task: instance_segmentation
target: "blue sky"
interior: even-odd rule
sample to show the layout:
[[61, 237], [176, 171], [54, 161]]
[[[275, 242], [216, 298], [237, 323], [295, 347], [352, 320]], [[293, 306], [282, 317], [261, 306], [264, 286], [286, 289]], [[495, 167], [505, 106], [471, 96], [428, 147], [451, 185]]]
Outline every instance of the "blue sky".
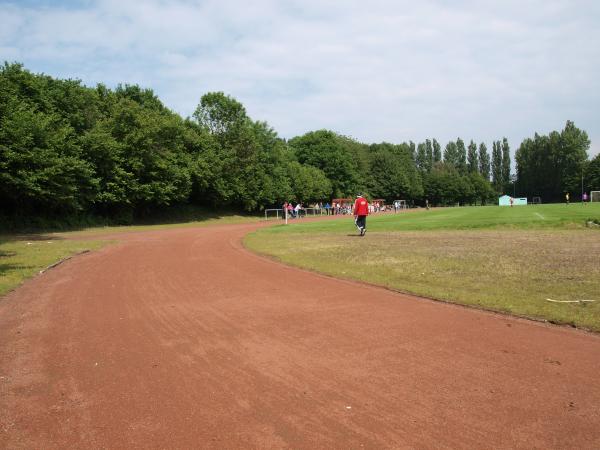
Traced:
[[129, 83], [152, 88], [165, 104], [185, 117], [192, 114], [204, 92], [223, 91], [242, 102], [253, 119], [266, 121], [283, 137], [288, 138], [325, 127], [363, 142], [418, 142], [434, 136], [443, 144], [458, 137], [488, 143], [506, 136], [513, 152], [524, 138], [562, 129], [568, 119], [587, 132], [592, 142], [591, 155], [600, 153], [600, 2], [576, 0], [433, 1], [332, 1], [306, 0], [290, 1], [258, 0], [253, 2], [237, 1], [156, 0], [0, 1], [0, 60], [23, 62], [27, 69], [62, 78], [79, 78], [87, 85]]

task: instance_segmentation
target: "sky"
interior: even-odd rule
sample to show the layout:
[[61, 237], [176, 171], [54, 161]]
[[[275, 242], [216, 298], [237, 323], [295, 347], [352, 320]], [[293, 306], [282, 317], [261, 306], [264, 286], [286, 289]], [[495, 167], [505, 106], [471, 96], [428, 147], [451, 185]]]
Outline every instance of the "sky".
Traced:
[[492, 141], [507, 137], [513, 154], [524, 138], [562, 130], [568, 119], [587, 132], [591, 140], [590, 156], [600, 153], [600, 2], [593, 0], [479, 0], [364, 1], [344, 0], [245, 1], [233, 0], [160, 0], [138, 1], [114, 0], [0, 0], [0, 61], [22, 62], [27, 70], [60, 78], [80, 79], [85, 86], [133, 84], [152, 89], [165, 105], [184, 117], [191, 116], [205, 92], [222, 91], [243, 103], [251, 119], [265, 121], [282, 137], [289, 138], [319, 129], [329, 129], [365, 143], [421, 141], [434, 137], [444, 146], [450, 140], [485, 142], [490, 150]]

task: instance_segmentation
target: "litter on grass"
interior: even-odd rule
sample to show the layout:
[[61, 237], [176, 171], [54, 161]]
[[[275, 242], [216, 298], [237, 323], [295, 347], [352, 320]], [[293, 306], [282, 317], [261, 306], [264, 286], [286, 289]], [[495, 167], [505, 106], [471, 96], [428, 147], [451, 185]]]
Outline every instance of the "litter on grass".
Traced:
[[548, 298], [547, 297], [546, 301], [557, 303], [579, 303], [590, 302], [594, 302], [597, 300], [580, 299], [582, 300], [556, 300]]

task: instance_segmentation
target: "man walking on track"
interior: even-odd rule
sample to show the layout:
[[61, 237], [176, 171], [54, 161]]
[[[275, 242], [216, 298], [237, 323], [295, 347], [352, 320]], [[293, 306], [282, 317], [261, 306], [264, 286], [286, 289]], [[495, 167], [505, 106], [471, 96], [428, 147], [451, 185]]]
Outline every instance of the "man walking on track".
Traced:
[[366, 232], [366, 217], [369, 213], [368, 208], [368, 203], [362, 194], [358, 194], [354, 205], [353, 212], [355, 219], [355, 223], [359, 231], [361, 236], [364, 236]]

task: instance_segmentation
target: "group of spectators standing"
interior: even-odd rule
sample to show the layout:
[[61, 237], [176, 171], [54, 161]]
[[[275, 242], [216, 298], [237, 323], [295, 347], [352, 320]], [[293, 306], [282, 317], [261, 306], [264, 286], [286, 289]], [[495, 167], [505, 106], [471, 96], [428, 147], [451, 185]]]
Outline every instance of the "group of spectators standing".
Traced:
[[[322, 202], [318, 202], [308, 208], [314, 209], [317, 215], [320, 214], [330, 215], [347, 214], [352, 214], [352, 204], [343, 204], [338, 202], [334, 202], [331, 204], [327, 201], [324, 205]], [[291, 202], [285, 202], [282, 207], [283, 211], [287, 213], [288, 218], [300, 218], [306, 215], [306, 207], [300, 202], [295, 205]]]
[[[310, 207], [319, 213], [323, 208], [326, 215], [347, 214], [354, 214], [355, 224], [361, 236], [364, 236], [366, 232], [366, 218], [368, 214], [376, 210], [381, 212], [383, 203], [370, 205], [366, 199], [362, 194], [358, 194], [356, 199], [353, 204], [349, 203], [334, 201], [332, 206], [328, 201], [325, 205], [319, 202]], [[295, 207], [291, 202], [285, 202], [282, 206], [284, 213], [282, 218], [299, 218], [306, 215], [306, 210], [300, 201]]]
[[[335, 199], [331, 203], [327, 202], [318, 202], [306, 208], [301, 201], [295, 204], [292, 202], [284, 202], [282, 207], [283, 211], [287, 213], [287, 218], [300, 218], [306, 216], [307, 209], [314, 209], [316, 215], [324, 214], [325, 215], [348, 215], [353, 214], [354, 204], [352, 199]], [[388, 207], [381, 201], [375, 201], [367, 205], [369, 213], [385, 212], [392, 209], [396, 211], [400, 207], [394, 204], [394, 208]], [[285, 218], [285, 214], [281, 217]]]

